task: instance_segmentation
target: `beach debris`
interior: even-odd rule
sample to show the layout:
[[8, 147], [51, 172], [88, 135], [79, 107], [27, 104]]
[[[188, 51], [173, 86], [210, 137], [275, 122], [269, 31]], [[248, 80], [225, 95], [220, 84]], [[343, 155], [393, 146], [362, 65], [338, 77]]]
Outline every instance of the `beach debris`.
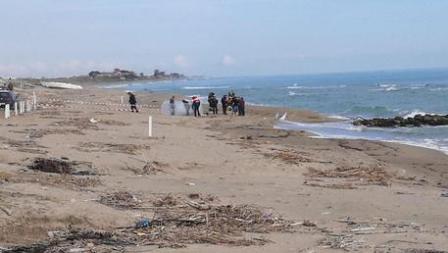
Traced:
[[160, 162], [154, 161], [146, 161], [146, 162], [142, 169], [143, 174], [148, 175], [154, 175], [158, 173], [159, 172], [164, 172], [162, 168], [161, 169], [162, 165]]
[[446, 193], [442, 193], [441, 196], [442, 197], [448, 197], [448, 192], [444, 192]]
[[41, 138], [46, 135], [60, 134], [61, 135], [73, 134], [76, 135], [84, 135], [84, 134], [81, 130], [77, 129], [73, 129], [65, 128], [67, 129], [55, 128], [47, 128], [45, 129], [30, 129], [28, 135], [26, 135], [30, 138]]
[[142, 202], [134, 195], [128, 192], [123, 191], [102, 195], [98, 201], [99, 203], [116, 208], [135, 208], [141, 206]]
[[362, 166], [354, 167], [349, 166], [345, 167], [340, 166], [335, 168], [336, 169], [321, 170], [313, 168], [308, 168], [308, 172], [304, 175], [311, 178], [333, 178], [347, 180], [360, 184], [372, 184], [385, 186], [389, 185], [389, 181], [393, 178], [393, 174], [389, 173], [383, 168], [378, 166], [370, 167], [360, 167]]
[[147, 145], [131, 144], [127, 144], [119, 143], [121, 144], [114, 143], [92, 142], [84, 142], [86, 143], [81, 143], [78, 147], [74, 148], [76, 149], [83, 152], [109, 152], [122, 153], [126, 154], [135, 155], [141, 150], [149, 150], [151, 146]]
[[326, 238], [319, 242], [319, 245], [327, 248], [336, 249], [342, 249], [348, 251], [357, 251], [362, 248], [366, 248], [369, 247], [364, 240], [358, 239], [357, 239], [351, 234], [331, 234], [326, 237]]
[[109, 119], [100, 119], [99, 118], [98, 123], [105, 125], [114, 126], [127, 126], [131, 124], [127, 123], [121, 121]]
[[[272, 211], [249, 205], [225, 205], [206, 203], [201, 203], [204, 198], [201, 194], [196, 201], [189, 200], [188, 196], [160, 196], [160, 200], [152, 218], [143, 217], [130, 227], [118, 228], [108, 231], [86, 229], [80, 230], [72, 230], [52, 232], [49, 240], [30, 245], [13, 247], [10, 252], [68, 252], [72, 249], [91, 249], [93, 244], [96, 252], [116, 252], [112, 249], [117, 247], [121, 250], [128, 246], [143, 246], [154, 245], [160, 247], [169, 247], [176, 248], [183, 247], [187, 244], [210, 244], [240, 246], [261, 245], [270, 242], [261, 235], [272, 232], [294, 232], [293, 222], [283, 219]], [[126, 202], [134, 199], [132, 194], [123, 194]], [[185, 201], [191, 204], [180, 205], [180, 200]], [[209, 204], [207, 209], [202, 208]], [[172, 201], [173, 197], [176, 201]]]
[[271, 148], [271, 152], [263, 154], [267, 157], [271, 157], [274, 159], [280, 160], [290, 164], [294, 164], [309, 163], [314, 161], [310, 159], [306, 156], [308, 156], [311, 154], [305, 152], [301, 152], [293, 149], [283, 149]]
[[97, 124], [91, 122], [91, 118], [83, 117], [73, 117], [75, 118], [70, 118], [66, 120], [62, 121], [58, 121], [51, 124], [50, 126], [59, 127], [63, 126], [70, 127], [74, 127], [80, 130], [99, 130], [99, 128]]
[[33, 140], [29, 139], [25, 140], [16, 140], [3, 137], [0, 137], [0, 141], [4, 144], [0, 146], [0, 149], [6, 149], [10, 150], [12, 149], [21, 152], [36, 154], [45, 154], [49, 152], [47, 151], [42, 149], [46, 148], [45, 146], [39, 145]]
[[9, 216], [13, 215], [12, 214], [12, 210], [11, 212], [8, 208], [0, 206], [0, 211], [1, 211], [8, 215]]
[[92, 163], [87, 162], [67, 161], [66, 159], [48, 158], [36, 158], [28, 168], [32, 170], [50, 173], [64, 174], [79, 175], [83, 176], [92, 175], [97, 175], [97, 172]]
[[32, 170], [36, 170], [44, 172], [52, 173], [67, 174], [71, 174], [73, 171], [72, 165], [68, 162], [63, 160], [55, 159], [40, 158], [36, 158], [31, 165], [27, 167]]
[[308, 227], [315, 227], [318, 226], [314, 223], [308, 220], [304, 220], [302, 224], [303, 226]]
[[147, 218], [143, 218], [139, 220], [136, 223], [135, 228], [139, 229], [146, 228], [150, 227], [151, 225], [151, 220]]
[[90, 120], [89, 121], [94, 124], [98, 123], [98, 120], [94, 119], [95, 118], [90, 118]]
[[12, 176], [11, 174], [6, 172], [0, 171], [0, 183], [5, 182], [11, 181], [9, 180], [13, 177]]

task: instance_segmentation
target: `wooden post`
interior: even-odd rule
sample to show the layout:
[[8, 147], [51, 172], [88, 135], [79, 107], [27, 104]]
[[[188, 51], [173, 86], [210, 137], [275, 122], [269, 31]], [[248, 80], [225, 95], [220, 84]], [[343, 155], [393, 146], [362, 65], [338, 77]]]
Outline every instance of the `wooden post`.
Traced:
[[11, 118], [10, 117], [10, 106], [11, 105], [7, 104], [5, 106], [5, 115], [4, 113], [5, 119]]
[[148, 125], [148, 136], [151, 137], [152, 137], [152, 116], [149, 116]]
[[17, 100], [14, 104], [14, 113], [16, 117], [18, 114], [18, 107]]
[[124, 97], [122, 96], [120, 97], [121, 105], [125, 104], [124, 103]]

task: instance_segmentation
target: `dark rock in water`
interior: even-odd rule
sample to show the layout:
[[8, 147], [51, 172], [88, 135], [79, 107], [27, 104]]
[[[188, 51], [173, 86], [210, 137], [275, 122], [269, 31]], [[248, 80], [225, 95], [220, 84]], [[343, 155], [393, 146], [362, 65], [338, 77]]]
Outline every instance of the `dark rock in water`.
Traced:
[[376, 127], [410, 127], [431, 126], [435, 126], [448, 125], [448, 115], [434, 115], [426, 114], [424, 115], [418, 114], [413, 117], [407, 118], [399, 117], [399, 116], [392, 118], [384, 118], [362, 119], [354, 120], [353, 125], [359, 126]]

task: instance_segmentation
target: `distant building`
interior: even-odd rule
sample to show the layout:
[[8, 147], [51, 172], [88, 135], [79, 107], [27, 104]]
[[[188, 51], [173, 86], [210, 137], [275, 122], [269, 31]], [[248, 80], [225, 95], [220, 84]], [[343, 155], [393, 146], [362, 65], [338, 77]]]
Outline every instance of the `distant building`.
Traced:
[[93, 79], [97, 78], [120, 79], [125, 80], [134, 79], [138, 78], [138, 76], [135, 72], [127, 70], [123, 70], [118, 68], [116, 68], [112, 71], [114, 72], [107, 72], [93, 71], [89, 72], [89, 77]]

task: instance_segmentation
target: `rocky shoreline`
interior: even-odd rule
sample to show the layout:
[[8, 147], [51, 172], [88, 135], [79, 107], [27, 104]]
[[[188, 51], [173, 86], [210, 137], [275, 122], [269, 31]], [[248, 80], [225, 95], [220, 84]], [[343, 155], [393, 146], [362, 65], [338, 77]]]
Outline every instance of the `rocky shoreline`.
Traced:
[[360, 119], [353, 121], [353, 125], [357, 126], [376, 127], [410, 127], [433, 126], [437, 126], [448, 125], [448, 115], [438, 115], [426, 114], [424, 115], [418, 114], [413, 117], [404, 118], [399, 116], [392, 118], [382, 118], [364, 119]]

